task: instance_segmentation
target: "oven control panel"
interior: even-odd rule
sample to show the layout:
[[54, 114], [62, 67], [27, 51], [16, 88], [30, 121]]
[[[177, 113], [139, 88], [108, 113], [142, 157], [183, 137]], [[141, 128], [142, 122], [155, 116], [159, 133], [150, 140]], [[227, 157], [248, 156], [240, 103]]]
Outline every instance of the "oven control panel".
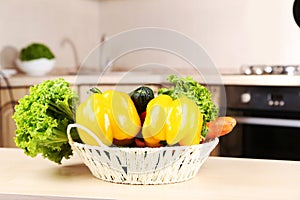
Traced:
[[247, 92], [243, 93], [242, 93], [240, 97], [241, 97], [241, 102], [247, 104], [245, 103], [249, 103], [251, 100], [251, 93]]
[[271, 106], [283, 106], [285, 105], [284, 96], [281, 94], [269, 94], [268, 97], [268, 105]]
[[235, 109], [247, 109], [264, 110], [291, 111], [295, 112], [300, 111], [300, 87], [283, 87], [275, 86], [277, 87], [263, 86], [225, 86], [226, 95], [227, 99], [227, 107]]

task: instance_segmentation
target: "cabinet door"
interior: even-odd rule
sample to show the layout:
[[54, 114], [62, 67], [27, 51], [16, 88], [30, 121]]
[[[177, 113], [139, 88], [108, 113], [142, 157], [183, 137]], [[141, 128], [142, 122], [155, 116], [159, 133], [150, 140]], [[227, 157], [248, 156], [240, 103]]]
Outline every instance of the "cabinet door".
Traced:
[[16, 127], [15, 121], [12, 118], [12, 117], [14, 113], [14, 105], [16, 105], [17, 101], [25, 95], [29, 93], [29, 92], [28, 88], [15, 88], [11, 90], [11, 91], [13, 95], [13, 99], [10, 97], [8, 89], [1, 89], [1, 114], [0, 112], [1, 118], [1, 122], [0, 120], [1, 126], [1, 131], [0, 136], [1, 134], [0, 141], [0, 145], [4, 147], [16, 147], [14, 140]]

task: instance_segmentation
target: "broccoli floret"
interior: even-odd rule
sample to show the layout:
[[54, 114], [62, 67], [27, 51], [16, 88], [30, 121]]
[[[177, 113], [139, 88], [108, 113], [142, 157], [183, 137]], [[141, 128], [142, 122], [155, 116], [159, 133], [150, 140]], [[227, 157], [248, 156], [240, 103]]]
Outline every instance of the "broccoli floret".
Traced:
[[48, 47], [43, 44], [39, 43], [33, 43], [26, 47], [21, 49], [20, 58], [21, 61], [28, 61], [42, 58], [51, 59], [55, 58], [54, 54], [51, 51]]

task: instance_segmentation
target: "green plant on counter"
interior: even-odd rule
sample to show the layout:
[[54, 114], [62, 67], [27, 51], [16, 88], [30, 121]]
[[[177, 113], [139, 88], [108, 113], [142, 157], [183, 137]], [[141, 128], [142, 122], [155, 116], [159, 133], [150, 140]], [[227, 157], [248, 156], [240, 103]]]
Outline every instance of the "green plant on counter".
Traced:
[[[75, 121], [74, 113], [78, 102], [78, 95], [70, 89], [68, 82], [61, 78], [57, 79], [44, 81], [40, 84], [32, 86], [30, 89], [30, 94], [25, 96], [19, 100], [19, 104], [15, 106], [15, 112], [13, 116], [17, 126], [16, 133], [15, 142], [17, 146], [24, 150], [25, 154], [34, 157], [41, 153], [46, 158], [59, 164], [63, 158], [68, 159], [72, 154], [72, 149], [68, 142], [66, 131], [68, 124], [74, 123]], [[79, 142], [81, 141], [75, 128], [71, 133], [73, 139]]]
[[21, 49], [20, 56], [20, 60], [23, 61], [28, 61], [43, 58], [50, 59], [54, 59], [55, 57], [53, 53], [51, 51], [46, 45], [39, 43], [33, 43], [26, 47]]

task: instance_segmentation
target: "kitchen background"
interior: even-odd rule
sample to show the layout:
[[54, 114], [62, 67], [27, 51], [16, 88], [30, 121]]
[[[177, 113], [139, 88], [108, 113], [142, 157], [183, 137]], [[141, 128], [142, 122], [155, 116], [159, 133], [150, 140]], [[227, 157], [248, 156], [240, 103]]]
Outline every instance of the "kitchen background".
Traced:
[[[248, 64], [280, 64], [284, 65], [295, 64], [300, 64], [300, 30], [294, 21], [292, 13], [293, 0], [192, 0], [186, 1], [178, 0], [56, 0], [0, 0], [0, 42], [1, 68], [11, 68], [13, 65], [11, 53], [25, 46], [34, 41], [46, 43], [53, 51], [57, 57], [56, 70], [64, 68], [71, 68], [79, 64], [101, 40], [104, 36], [108, 37], [119, 32], [138, 27], [151, 26], [169, 28], [183, 33], [193, 39], [205, 49], [221, 73], [239, 73], [241, 65]], [[136, 55], [118, 62], [118, 68], [126, 68], [131, 62], [137, 62], [142, 56]], [[183, 67], [178, 64], [173, 67]]]
[[[108, 61], [109, 55], [95, 53], [95, 59], [91, 59], [90, 52], [102, 41], [120, 32], [140, 27], [160, 27], [174, 30], [184, 34], [202, 46], [222, 74], [221, 78], [224, 85], [214, 82], [210, 84], [204, 81], [208, 85], [214, 100], [221, 110], [226, 110], [226, 114], [235, 117], [238, 123], [232, 134], [222, 137], [214, 155], [244, 157], [300, 160], [299, 132], [300, 124], [300, 78], [300, 28], [296, 25], [293, 15], [293, 8], [294, 0], [169, 0], [28, 0], [0, 0], [0, 69], [14, 68], [16, 58], [19, 50], [33, 42], [38, 42], [47, 44], [56, 56], [56, 65], [52, 73], [46, 76], [34, 77], [29, 77], [24, 74], [0, 80], [0, 146], [9, 147], [15, 147], [14, 139], [16, 126], [12, 116], [18, 99], [29, 93], [29, 87], [46, 79], [51, 79], [53, 74], [65, 78], [79, 95], [80, 101], [85, 100], [88, 95], [87, 91], [96, 84], [102, 91], [114, 88], [118, 84], [118, 89], [127, 92], [140, 85], [146, 83], [155, 91], [166, 84], [165, 73], [161, 72], [161, 66], [170, 66], [190, 74], [188, 63], [166, 52], [149, 50], [130, 53], [114, 62], [112, 69], [126, 71], [134, 67], [140, 66], [145, 63], [159, 63], [159, 74], [150, 73], [145, 76], [134, 74], [126, 79], [119, 73], [109, 73], [98, 82], [99, 69]], [[252, 65], [251, 72], [266, 72], [267, 68], [261, 69], [257, 65], [271, 65], [271, 73], [262, 73], [263, 76], [252, 76], [240, 75], [242, 65]], [[90, 73], [77, 76], [70, 75], [82, 62]], [[102, 63], [98, 63], [102, 56]], [[98, 71], [93, 70], [96, 66]], [[291, 71], [297, 73], [287, 73]]]

